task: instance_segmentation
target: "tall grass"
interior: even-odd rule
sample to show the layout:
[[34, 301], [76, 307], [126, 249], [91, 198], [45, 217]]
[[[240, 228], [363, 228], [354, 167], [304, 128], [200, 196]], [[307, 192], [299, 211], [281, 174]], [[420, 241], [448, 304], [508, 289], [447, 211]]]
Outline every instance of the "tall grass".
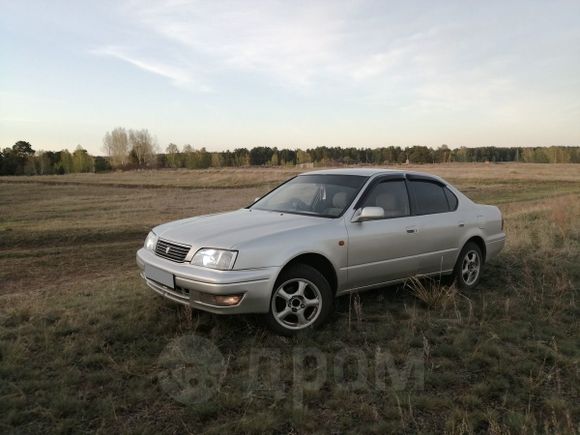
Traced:
[[411, 293], [414, 296], [430, 308], [439, 308], [444, 309], [451, 304], [455, 303], [456, 299], [458, 295], [458, 291], [454, 284], [448, 285], [442, 284], [440, 280], [429, 278], [412, 277], [405, 281], [405, 286]]

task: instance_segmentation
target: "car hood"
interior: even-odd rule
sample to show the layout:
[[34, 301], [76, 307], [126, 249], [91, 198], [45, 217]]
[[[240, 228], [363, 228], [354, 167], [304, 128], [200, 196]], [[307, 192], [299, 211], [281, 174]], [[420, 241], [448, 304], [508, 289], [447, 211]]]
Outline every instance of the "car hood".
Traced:
[[246, 241], [266, 237], [273, 234], [322, 224], [328, 222], [327, 218], [316, 217], [258, 210], [241, 209], [231, 212], [195, 217], [167, 223], [154, 228], [154, 232], [162, 239], [190, 245], [197, 248], [204, 247], [225, 248], [234, 249]]

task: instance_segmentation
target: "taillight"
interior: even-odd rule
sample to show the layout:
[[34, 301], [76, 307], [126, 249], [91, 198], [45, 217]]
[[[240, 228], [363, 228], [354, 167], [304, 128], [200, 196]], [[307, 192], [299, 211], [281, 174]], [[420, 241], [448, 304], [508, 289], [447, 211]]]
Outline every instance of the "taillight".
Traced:
[[504, 219], [502, 215], [501, 222], [501, 229], [503, 232], [504, 228]]

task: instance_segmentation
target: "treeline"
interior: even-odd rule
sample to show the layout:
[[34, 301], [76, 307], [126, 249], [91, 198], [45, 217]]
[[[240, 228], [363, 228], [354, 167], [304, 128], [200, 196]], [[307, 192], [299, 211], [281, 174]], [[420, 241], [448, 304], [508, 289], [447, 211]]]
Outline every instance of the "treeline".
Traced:
[[86, 150], [78, 145], [72, 153], [66, 149], [58, 152], [48, 151], [34, 151], [30, 143], [23, 141], [19, 141], [10, 148], [6, 148], [0, 152], [0, 175], [42, 175], [110, 171], [112, 168], [107, 158], [103, 157], [95, 157], [89, 154]]
[[36, 175], [90, 172], [104, 172], [112, 170], [127, 170], [145, 168], [178, 168], [203, 169], [212, 167], [279, 166], [292, 166], [297, 165], [312, 166], [353, 165], [385, 165], [411, 163], [415, 164], [461, 162], [516, 162], [539, 163], [580, 163], [580, 147], [551, 146], [547, 147], [463, 147], [452, 149], [444, 144], [436, 149], [424, 146], [365, 148], [318, 147], [305, 150], [270, 147], [236, 148], [232, 151], [210, 152], [203, 148], [196, 149], [189, 144], [180, 148], [171, 142], [163, 152], [159, 152], [155, 141], [147, 130], [128, 130], [118, 128], [106, 134], [104, 140], [104, 149], [106, 156], [93, 156], [80, 146], [73, 151], [35, 151], [28, 142], [20, 141], [0, 153], [0, 175]]
[[461, 147], [453, 150], [444, 144], [436, 149], [424, 146], [402, 147], [395, 146], [376, 148], [360, 148], [320, 147], [304, 150], [279, 149], [275, 147], [238, 148], [233, 151], [215, 152], [208, 152], [203, 148], [196, 150], [187, 145], [180, 151], [176, 145], [170, 144], [163, 154], [158, 155], [157, 163], [159, 167], [197, 169], [201, 168], [229, 166], [289, 166], [304, 164], [311, 164], [315, 166], [350, 165], [382, 165], [410, 163], [415, 164], [461, 162], [515, 162], [538, 163], [580, 163], [580, 147], [553, 146], [549, 147], [512, 147], [508, 148], [498, 147], [481, 147], [473, 148]]

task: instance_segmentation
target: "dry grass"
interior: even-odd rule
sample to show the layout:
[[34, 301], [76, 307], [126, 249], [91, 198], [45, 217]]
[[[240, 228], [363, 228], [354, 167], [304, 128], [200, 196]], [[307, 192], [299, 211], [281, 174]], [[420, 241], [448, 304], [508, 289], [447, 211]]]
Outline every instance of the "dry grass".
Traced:
[[186, 189], [193, 188], [219, 189], [226, 188], [259, 187], [263, 186], [274, 185], [302, 171], [293, 168], [285, 169], [255, 168], [240, 168], [193, 170], [182, 169], [176, 170], [167, 169], [161, 170], [146, 170], [92, 174], [77, 174], [23, 177], [19, 176], [6, 176], [0, 178], [0, 182], [9, 183], [38, 183], [56, 185], [94, 185], [133, 188], [182, 188]]
[[442, 284], [438, 279], [428, 278], [421, 279], [417, 277], [411, 277], [405, 282], [405, 286], [410, 292], [414, 296], [421, 301], [427, 306], [431, 308], [439, 308], [443, 309], [456, 302], [458, 295], [458, 289], [453, 285], [448, 285]]
[[[0, 178], [0, 183], [43, 183], [52, 184], [91, 185], [96, 184], [117, 187], [161, 188], [165, 187], [176, 188], [220, 188], [257, 187], [278, 183], [294, 175], [306, 171], [292, 167], [275, 168], [267, 167], [250, 167], [248, 168], [214, 168], [203, 170], [172, 169], [135, 171], [92, 174], [77, 174], [42, 176], [5, 176]], [[453, 163], [451, 164], [402, 165], [395, 164], [382, 166], [386, 168], [412, 170], [427, 172], [453, 180], [469, 180], [476, 185], [488, 183], [492, 181], [503, 182], [531, 181], [570, 182], [576, 183], [580, 181], [580, 168], [574, 164], [534, 164], [512, 163], [489, 164], [475, 163]]]
[[[273, 433], [347, 432], [388, 433], [579, 433], [580, 413], [577, 400], [580, 262], [580, 165], [447, 165], [420, 167], [449, 178], [479, 201], [500, 205], [506, 219], [508, 244], [500, 257], [486, 265], [479, 290], [462, 295], [451, 288], [418, 281], [413, 284], [415, 295], [395, 287], [338, 299], [336, 315], [324, 329], [289, 340], [269, 334], [252, 316], [223, 317], [182, 309], [153, 295], [138, 279], [133, 256], [151, 226], [173, 219], [243, 206], [294, 171], [257, 170], [221, 171], [169, 171], [24, 179], [0, 179], [0, 433], [70, 432]], [[377, 391], [371, 381], [368, 388], [345, 391], [335, 385], [331, 374], [320, 390], [305, 392], [300, 416], [292, 412], [292, 376], [292, 348], [318, 348], [332, 360], [343, 349], [358, 350], [371, 361], [378, 349], [388, 350], [399, 368], [412, 351], [424, 355], [424, 387]], [[157, 358], [164, 347], [174, 338], [192, 332], [213, 341], [230, 362], [221, 392], [202, 406], [182, 406], [163, 393], [157, 382]], [[249, 389], [246, 382], [252, 347], [280, 350], [282, 399], [268, 391]], [[184, 187], [199, 186], [211, 179], [221, 190]], [[371, 363], [368, 380], [375, 379]], [[346, 370], [354, 378], [357, 372]]]
[[76, 282], [109, 275], [111, 264], [129, 271], [134, 269], [134, 253], [151, 227], [163, 222], [200, 214], [211, 213], [243, 207], [264, 192], [264, 188], [223, 189], [219, 197], [215, 196], [215, 190], [199, 189], [135, 189], [104, 186], [66, 185], [0, 184], [0, 280], [0, 295], [41, 289], [45, 291], [61, 286], [69, 287], [72, 279]]

